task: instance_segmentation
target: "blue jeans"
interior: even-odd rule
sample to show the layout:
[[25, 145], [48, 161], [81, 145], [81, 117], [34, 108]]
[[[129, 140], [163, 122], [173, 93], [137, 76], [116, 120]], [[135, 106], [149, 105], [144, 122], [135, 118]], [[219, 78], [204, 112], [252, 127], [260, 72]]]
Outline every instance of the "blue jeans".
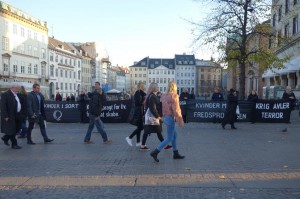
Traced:
[[34, 127], [34, 123], [37, 122], [39, 125], [41, 134], [43, 137], [44, 141], [48, 140], [49, 139], [47, 135], [44, 121], [44, 117], [42, 116], [38, 116], [38, 119], [34, 121], [34, 120], [29, 119], [29, 125], [27, 131], [27, 139], [28, 141], [32, 141], [31, 137], [31, 133]]
[[23, 119], [25, 120], [22, 120], [21, 124], [21, 128], [22, 130], [20, 136], [25, 136], [27, 133], [27, 128], [26, 123], [27, 119]]
[[175, 120], [173, 116], [172, 115], [168, 115], [163, 117], [163, 123], [166, 125], [167, 129], [167, 138], [165, 138], [163, 142], [161, 142], [159, 146], [158, 145], [157, 150], [161, 151], [169, 142], [172, 142], [173, 151], [175, 151], [177, 150], [177, 146], [176, 142], [177, 138], [177, 133], [175, 129]]
[[107, 135], [107, 133], [105, 132], [103, 124], [101, 120], [100, 119], [100, 115], [97, 120], [96, 118], [97, 117], [93, 115], [89, 115], [89, 125], [86, 135], [84, 139], [85, 143], [86, 141], [90, 141], [91, 137], [92, 129], [93, 131], [94, 127], [95, 124], [98, 131], [101, 135], [104, 142], [108, 140]]

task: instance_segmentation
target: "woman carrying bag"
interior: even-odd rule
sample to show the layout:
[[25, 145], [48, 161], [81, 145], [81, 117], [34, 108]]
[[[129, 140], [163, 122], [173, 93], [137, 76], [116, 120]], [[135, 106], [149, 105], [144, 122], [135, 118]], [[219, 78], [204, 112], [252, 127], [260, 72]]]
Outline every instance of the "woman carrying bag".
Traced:
[[[162, 121], [161, 123], [162, 117], [161, 119], [162, 113], [162, 107], [161, 103], [159, 99], [155, 94], [158, 90], [158, 84], [156, 83], [151, 83], [147, 91], [146, 99], [144, 103], [145, 111], [146, 109], [145, 119], [144, 132], [142, 140], [142, 144], [140, 148], [141, 152], [143, 150], [150, 150], [145, 144], [149, 135], [152, 133], [156, 133], [158, 138], [161, 142], [165, 139], [162, 135]], [[168, 145], [165, 149], [167, 149], [172, 148]]]

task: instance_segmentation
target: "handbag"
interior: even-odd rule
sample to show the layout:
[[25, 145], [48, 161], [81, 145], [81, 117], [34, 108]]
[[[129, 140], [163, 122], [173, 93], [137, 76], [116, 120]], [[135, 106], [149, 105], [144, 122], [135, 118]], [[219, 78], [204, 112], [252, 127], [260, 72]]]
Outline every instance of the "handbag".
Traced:
[[240, 110], [238, 105], [237, 104], [236, 110], [236, 114], [239, 115], [240, 114]]
[[145, 125], [160, 125], [159, 120], [159, 119], [154, 116], [151, 112], [149, 108], [148, 108], [145, 115]]

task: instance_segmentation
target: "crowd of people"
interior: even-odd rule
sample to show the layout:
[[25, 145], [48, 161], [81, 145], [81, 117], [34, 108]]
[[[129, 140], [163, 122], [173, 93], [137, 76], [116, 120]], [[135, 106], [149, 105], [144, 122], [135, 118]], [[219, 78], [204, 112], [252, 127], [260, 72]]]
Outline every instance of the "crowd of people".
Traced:
[[[195, 99], [195, 95], [184, 89], [180, 95], [177, 94], [177, 86], [175, 82], [170, 82], [165, 93], [159, 92], [157, 83], [151, 83], [146, 91], [146, 87], [144, 83], [140, 82], [134, 95], [131, 99], [133, 106], [131, 122], [129, 122], [137, 127], [130, 135], [125, 138], [128, 145], [133, 147], [133, 138], [136, 137], [136, 146], [142, 151], [146, 151], [150, 150], [146, 144], [148, 138], [152, 133], [156, 133], [159, 143], [155, 149], [149, 154], [155, 161], [159, 163], [158, 154], [163, 149], [173, 149], [173, 159], [182, 159], [185, 157], [180, 155], [177, 148], [177, 134], [175, 124], [177, 121], [179, 127], [183, 127], [184, 123], [187, 123], [186, 113], [180, 106], [180, 100], [186, 100]], [[1, 138], [5, 145], [9, 146], [13, 149], [21, 149], [16, 138], [17, 133], [19, 138], [27, 138], [27, 145], [35, 145], [31, 135], [35, 124], [38, 124], [45, 144], [55, 141], [47, 136], [45, 124], [46, 118], [44, 107], [45, 98], [40, 92], [40, 85], [36, 83], [32, 85], [32, 91], [27, 93], [24, 87], [15, 82], [11, 84], [11, 88], [1, 95], [1, 132], [5, 134]], [[93, 92], [88, 95], [82, 90], [76, 100], [79, 104], [80, 118], [81, 124], [89, 120], [88, 128], [85, 136], [83, 140], [84, 144], [92, 144], [91, 135], [95, 125], [102, 138], [104, 144], [109, 144], [113, 142], [109, 138], [100, 117], [106, 98], [99, 82], [95, 82], [95, 88]], [[225, 129], [226, 125], [230, 124], [233, 130], [237, 129], [235, 125], [238, 112], [238, 92], [232, 88], [227, 97], [227, 104], [224, 117], [221, 122], [222, 129]], [[291, 105], [292, 110], [297, 99], [289, 86], [288, 86], [283, 94], [282, 99], [289, 100]], [[253, 89], [246, 99], [253, 104], [252, 110], [255, 111], [255, 103], [258, 99], [257, 92]], [[211, 98], [212, 101], [221, 101], [225, 99], [217, 86]], [[162, 128], [163, 123], [166, 127], [167, 133], [165, 138], [162, 133]], [[62, 99], [61, 95], [57, 92], [56, 100], [61, 101]], [[255, 117], [252, 113], [251, 123], [255, 123]], [[87, 114], [86, 104], [88, 103], [90, 107]], [[144, 132], [141, 141], [141, 134], [143, 130]]]

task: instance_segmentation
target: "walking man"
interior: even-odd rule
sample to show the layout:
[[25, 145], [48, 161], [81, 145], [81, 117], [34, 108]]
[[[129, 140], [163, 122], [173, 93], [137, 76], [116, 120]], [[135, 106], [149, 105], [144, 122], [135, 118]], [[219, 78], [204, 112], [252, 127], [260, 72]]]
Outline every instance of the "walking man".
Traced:
[[2, 139], [5, 145], [9, 146], [8, 140], [9, 141], [10, 139], [11, 143], [11, 148], [14, 149], [22, 149], [20, 148], [22, 147], [18, 146], [17, 141], [15, 137], [18, 130], [20, 130], [21, 126], [21, 105], [20, 100], [17, 95], [20, 89], [20, 86], [16, 83], [12, 83], [11, 87], [9, 90], [2, 94], [1, 99], [1, 132], [5, 134], [1, 139]]
[[27, 132], [27, 144], [33, 145], [35, 144], [32, 140], [31, 136], [32, 130], [34, 126], [34, 123], [38, 123], [40, 128], [41, 135], [43, 136], [44, 142], [45, 144], [53, 141], [55, 139], [49, 139], [47, 135], [45, 125], [45, 121], [46, 117], [44, 109], [44, 97], [40, 92], [40, 85], [36, 83], [34, 84], [33, 85], [33, 91], [30, 92], [27, 96], [27, 107], [29, 124]]
[[95, 124], [98, 131], [101, 135], [104, 143], [107, 144], [109, 144], [113, 141], [109, 140], [108, 140], [106, 131], [104, 130], [103, 123], [100, 118], [100, 115], [102, 110], [103, 104], [105, 101], [105, 96], [101, 88], [100, 89], [100, 84], [101, 83], [97, 82], [95, 84], [95, 91], [91, 94], [91, 98], [89, 104], [89, 126], [86, 135], [84, 139], [84, 143], [88, 144], [92, 144], [94, 142], [90, 141], [91, 137], [92, 129], [93, 131], [94, 127]]

